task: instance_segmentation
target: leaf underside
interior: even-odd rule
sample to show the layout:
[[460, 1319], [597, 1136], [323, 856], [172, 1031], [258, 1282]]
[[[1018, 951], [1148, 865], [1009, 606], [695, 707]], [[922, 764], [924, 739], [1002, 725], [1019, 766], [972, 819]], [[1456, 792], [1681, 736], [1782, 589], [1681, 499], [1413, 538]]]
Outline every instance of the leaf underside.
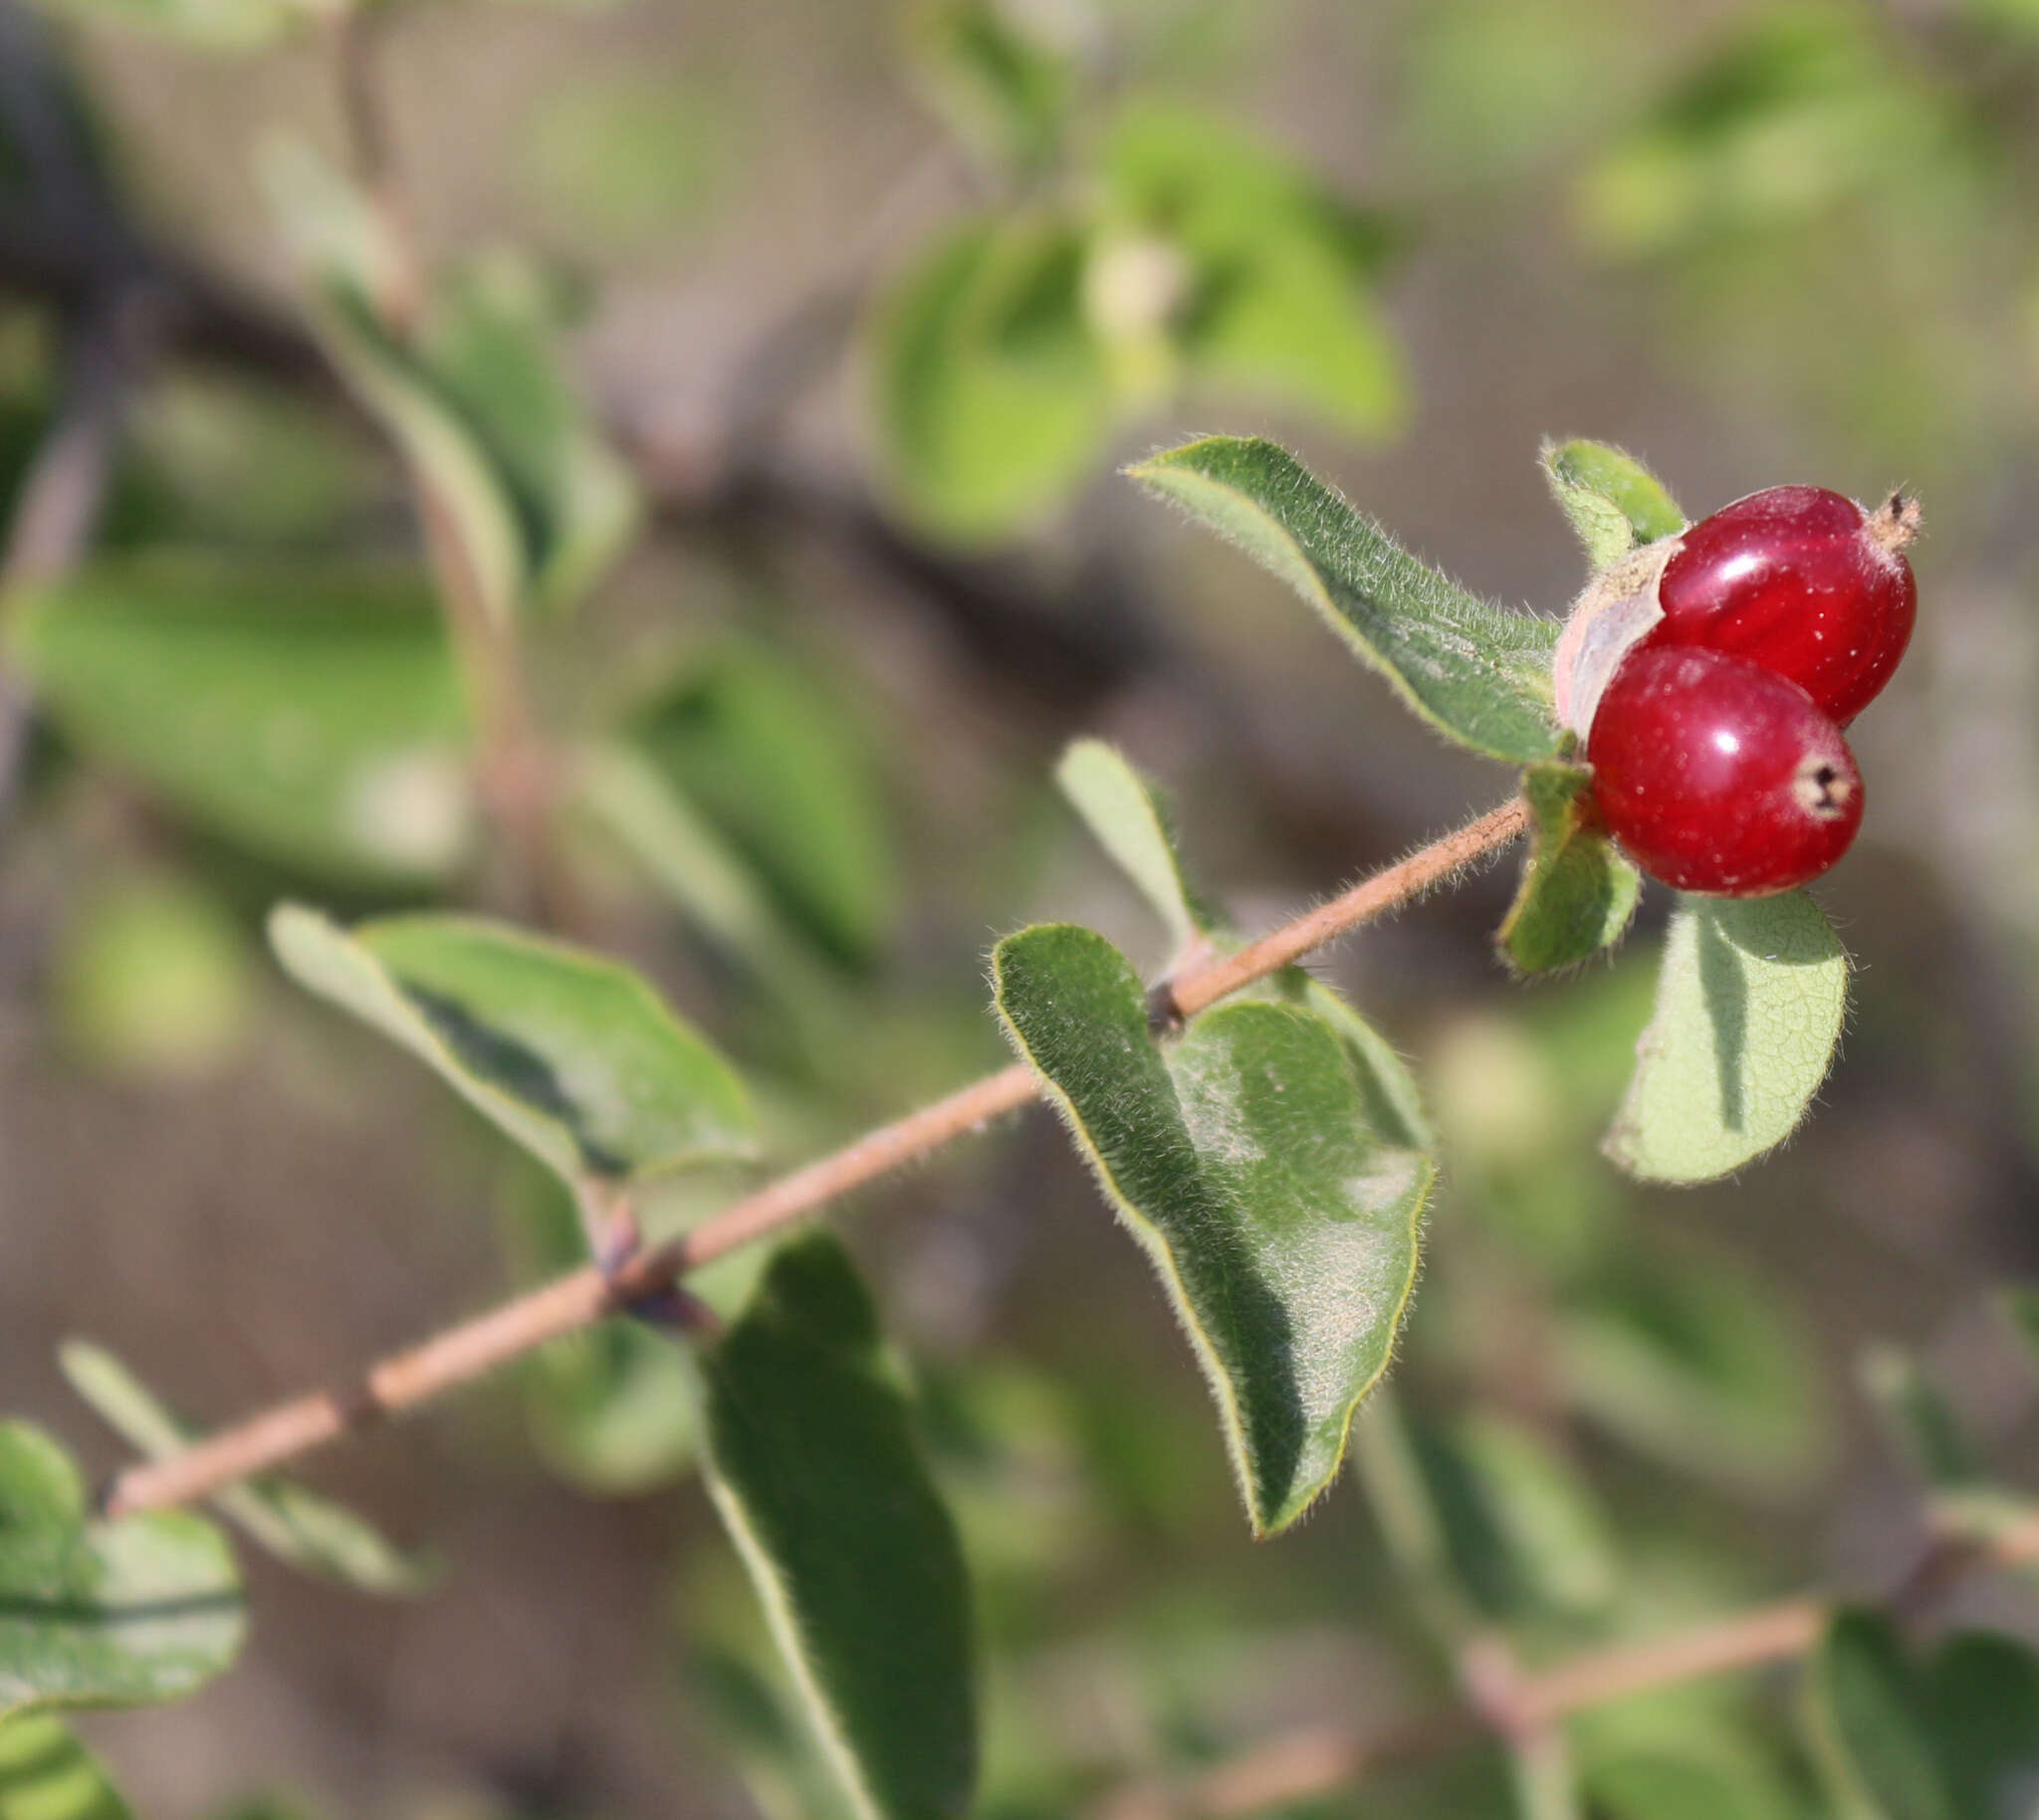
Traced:
[[789, 1243], [775, 1256], [749, 1309], [705, 1358], [711, 1492], [749, 1570], [832, 1763], [865, 1820], [941, 1820], [968, 1812], [977, 1776], [977, 1724], [970, 1595], [958, 1535], [920, 1453], [911, 1407], [885, 1367], [873, 1306], [838, 1240], [815, 1233]]
[[1165, 1049], [1149, 1038], [1145, 992], [1129, 965], [1101, 936], [1074, 926], [1039, 926], [1002, 941], [993, 960], [999, 1009], [1018, 1049], [1043, 1075], [1112, 1205], [1153, 1258], [1212, 1385], [1253, 1530], [1267, 1535], [1294, 1521], [1337, 1473], [1354, 1411], [1384, 1370], [1416, 1273], [1419, 1223], [1435, 1172], [1427, 1155], [1383, 1139], [1345, 1039], [1328, 1019], [1303, 1005], [1251, 1000], [1203, 1013]]
[[1610, 1157], [1638, 1179], [1671, 1183], [1700, 1182], [1727, 1175], [1784, 1140], [1804, 1117], [1827, 1071], [1843, 1027], [1849, 963], [1823, 911], [1800, 890], [1751, 900], [1685, 896], [1667, 933], [1654, 1017], [1638, 1044], [1638, 1068], [1604, 1145]]
[[1148, 458], [1127, 471], [1151, 490], [1180, 504], [1297, 590], [1370, 666], [1385, 675], [1420, 716], [1457, 743], [1493, 758], [1526, 765], [1555, 755], [1561, 738], [1552, 716], [1551, 664], [1560, 628], [1557, 622], [1502, 610], [1476, 598], [1415, 558], [1279, 447], [1263, 440], [1212, 437]]

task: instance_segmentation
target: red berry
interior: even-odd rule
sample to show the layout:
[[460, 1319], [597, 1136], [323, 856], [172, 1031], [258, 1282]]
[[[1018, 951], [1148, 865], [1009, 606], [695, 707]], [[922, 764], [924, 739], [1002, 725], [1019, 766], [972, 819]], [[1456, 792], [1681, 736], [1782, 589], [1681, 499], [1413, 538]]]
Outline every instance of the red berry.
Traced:
[[1806, 486], [1772, 488], [1737, 501], [1689, 530], [1663, 574], [1658, 595], [1666, 616], [1643, 641], [1651, 647], [1701, 647], [1748, 659], [1799, 684], [1831, 719], [1845, 726], [1884, 688], [1906, 650], [1916, 616], [1916, 583], [1902, 552], [1917, 530], [1916, 505], [1897, 494], [1871, 514], [1838, 493]]
[[1862, 819], [1863, 794], [1859, 770], [1838, 727], [1800, 686], [1750, 661], [1707, 650], [1638, 648], [1624, 660], [1601, 698], [1587, 750], [1595, 772], [1594, 794], [1604, 823], [1644, 872], [1684, 890], [1738, 897], [1763, 895], [1802, 885], [1831, 867], [1848, 848]]

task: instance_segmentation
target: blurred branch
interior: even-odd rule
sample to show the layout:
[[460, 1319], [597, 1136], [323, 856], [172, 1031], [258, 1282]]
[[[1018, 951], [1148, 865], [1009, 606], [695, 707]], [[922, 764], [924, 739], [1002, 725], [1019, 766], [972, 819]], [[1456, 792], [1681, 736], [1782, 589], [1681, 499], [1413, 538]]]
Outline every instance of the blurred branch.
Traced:
[[[1480, 1731], [1512, 1738], [1548, 1734], [1572, 1716], [1618, 1700], [1711, 1676], [1796, 1659], [1811, 1651], [1823, 1633], [1833, 1599], [1809, 1592], [1664, 1637], [1584, 1653], [1542, 1671], [1491, 1674], [1462, 1705], [1424, 1714], [1372, 1737], [1333, 1725], [1312, 1726], [1279, 1736], [1183, 1780], [1165, 1784], [1141, 1783], [1117, 1793], [1094, 1810], [1090, 1820], [1237, 1820], [1277, 1805], [1316, 1799], [1349, 1789], [1366, 1775], [1436, 1757]], [[2039, 1515], [2031, 1515], [1983, 1537], [1934, 1535], [1886, 1603], [1915, 1618], [1926, 1596], [1938, 1598], [1971, 1572], [2039, 1564]]]
[[[669, 1290], [685, 1273], [769, 1235], [1030, 1101], [1041, 1083], [1026, 1066], [1015, 1063], [741, 1199], [684, 1235], [609, 1269], [590, 1264], [371, 1368], [352, 1388], [309, 1395], [226, 1430], [180, 1454], [131, 1467], [114, 1480], [104, 1506], [113, 1516], [190, 1501], [454, 1389], [548, 1342]], [[1526, 808], [1512, 799], [1407, 857], [1230, 960], [1186, 975], [1171, 986], [1175, 1004], [1201, 1006], [1279, 969], [1312, 948], [1417, 900], [1517, 839], [1526, 826]]]
[[[133, 255], [74, 129], [56, 76], [32, 20], [9, 0], [0, 0], [0, 117], [30, 176], [25, 227], [45, 240], [73, 242], [80, 250], [60, 400], [53, 420], [24, 477], [0, 552], [0, 616], [24, 590], [61, 578], [84, 559], [109, 491], [124, 409], [136, 374], [146, 366], [158, 341], [162, 298], [146, 263]], [[33, 710], [27, 685], [0, 666], [0, 816], [13, 803]]]

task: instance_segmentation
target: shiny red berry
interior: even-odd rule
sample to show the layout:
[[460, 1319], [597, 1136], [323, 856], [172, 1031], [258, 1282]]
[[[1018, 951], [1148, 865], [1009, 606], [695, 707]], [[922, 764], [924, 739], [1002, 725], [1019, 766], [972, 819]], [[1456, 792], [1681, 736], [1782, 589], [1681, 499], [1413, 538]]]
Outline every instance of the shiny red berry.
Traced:
[[1749, 495], [1691, 528], [1664, 570], [1658, 594], [1666, 616], [1643, 641], [1648, 647], [1705, 648], [1748, 659], [1802, 686], [1829, 718], [1845, 726], [1881, 691], [1899, 664], [1912, 633], [1916, 612], [1916, 582], [1902, 552], [1917, 531], [1918, 508], [1899, 494], [1869, 513], [1841, 494], [1808, 486], [1787, 486]]
[[1850, 846], [1862, 818], [1863, 791], [1857, 765], [1837, 725], [1800, 686], [1752, 662], [1710, 650], [1641, 648], [1628, 654], [1601, 697], [1586, 751], [1595, 771], [1594, 796], [1607, 828], [1645, 873], [1682, 889], [1724, 896], [1758, 896], [1800, 886], [1831, 867]]

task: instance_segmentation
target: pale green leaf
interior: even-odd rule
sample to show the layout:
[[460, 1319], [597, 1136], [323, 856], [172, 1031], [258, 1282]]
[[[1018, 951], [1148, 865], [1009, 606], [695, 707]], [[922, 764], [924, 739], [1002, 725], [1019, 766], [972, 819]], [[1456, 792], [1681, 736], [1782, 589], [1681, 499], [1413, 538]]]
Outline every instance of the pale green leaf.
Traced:
[[0, 1719], [35, 1706], [146, 1705], [184, 1697], [231, 1665], [245, 1631], [244, 1604], [232, 1556], [215, 1527], [184, 1511], [148, 1512], [109, 1524], [89, 1519], [83, 1482], [70, 1457], [43, 1433], [22, 1423], [0, 1423]]
[[1520, 1425], [1490, 1414], [1440, 1424], [1384, 1404], [1366, 1416], [1360, 1463], [1363, 1481], [1401, 1569], [1430, 1597], [1450, 1600], [1450, 1609], [1497, 1621], [1604, 1609], [1616, 1589], [1617, 1571], [1608, 1524], [1588, 1486], [1538, 1436]]
[[889, 477], [904, 506], [928, 531], [962, 542], [988, 542], [1012, 536], [1046, 515], [1075, 489], [1099, 454], [1115, 412], [1104, 354], [1085, 322], [1081, 302], [1084, 244], [1074, 228], [1059, 219], [1022, 216], [996, 223], [965, 223], [927, 248], [880, 303], [873, 331], [876, 423]]
[[630, 471], [600, 438], [560, 364], [552, 306], [536, 273], [514, 257], [499, 256], [472, 264], [441, 289], [423, 327], [417, 355], [421, 368], [468, 427], [514, 511], [535, 603], [558, 610], [575, 603], [623, 551], [640, 523], [640, 500]]
[[1730, 1174], [1788, 1137], [1805, 1115], [1830, 1065], [1844, 1023], [1849, 962], [1819, 905], [1802, 891], [1751, 899], [1685, 897], [1667, 933], [1654, 1018], [1639, 1042], [1636, 1073], [1605, 1144], [1608, 1154], [1631, 1174], [1645, 1181], [1699, 1182]]
[[[729, 642], [700, 657], [678, 683], [631, 717], [618, 742], [649, 765], [664, 785], [669, 819], [698, 817], [770, 897], [772, 932], [792, 925], [831, 958], [852, 965], [868, 963], [880, 948], [897, 913], [899, 886], [886, 807], [862, 737], [833, 692], [789, 659], [764, 647]], [[726, 936], [757, 892], [717, 878], [699, 838], [681, 842], [694, 892], [716, 908], [715, 927]]]
[[1603, 1254], [1599, 1268], [1570, 1291], [1556, 1329], [1557, 1373], [1570, 1405], [1632, 1448], [1713, 1481], [1734, 1481], [1772, 1492], [1809, 1483], [1828, 1459], [1832, 1429], [1820, 1395], [1819, 1367], [1798, 1311], [1769, 1279], [1690, 1243], [1667, 1252], [1629, 1245]]
[[129, 1820], [130, 1810], [99, 1762], [63, 1721], [48, 1713], [24, 1713], [0, 1722], [0, 1820]]
[[[1349, 205], [1293, 159], [1203, 110], [1142, 102], [1120, 111], [1100, 154], [1101, 209], [1118, 242], [1168, 250], [1178, 271], [1174, 284], [1149, 290], [1148, 316], [1171, 336], [1190, 383], [1263, 399], [1281, 400], [1331, 419], [1351, 434], [1373, 442], [1394, 434], [1407, 414], [1407, 379], [1399, 347], [1374, 289], [1396, 234], [1379, 216]], [[1108, 313], [1138, 321], [1137, 310]]]
[[272, 915], [269, 934], [280, 960], [301, 984], [338, 1004], [426, 1061], [498, 1126], [574, 1186], [593, 1178], [631, 1182], [711, 1161], [747, 1158], [755, 1152], [755, 1121], [742, 1083], [724, 1059], [632, 971], [612, 961], [476, 918], [424, 915], [370, 921], [346, 933], [317, 912], [286, 904]]
[[1929, 1662], [1914, 1661], [1888, 1616], [1846, 1609], [1833, 1617], [1809, 1664], [1810, 1718], [1817, 1759], [1846, 1820], [2003, 1820], [2026, 1811], [2039, 1776], [2039, 1657], [2010, 1637], [1968, 1632], [1944, 1641]]
[[1175, 949], [1181, 950], [1214, 927], [1214, 919], [1194, 896], [1183, 875], [1164, 806], [1147, 781], [1112, 747], [1095, 739], [1078, 739], [1065, 750], [1056, 772], [1057, 785], [1100, 844], [1165, 923]]
[[1070, 46], [1054, 42], [1047, 31], [1028, 28], [1045, 22], [996, 0], [918, 0], [909, 17], [907, 42], [929, 94], [959, 131], [999, 167], [1020, 172], [1038, 169], [1052, 153], [1076, 93], [1076, 61]]
[[193, 557], [97, 565], [72, 583], [25, 601], [10, 646], [60, 728], [89, 756], [132, 775], [202, 824], [282, 863], [342, 882], [396, 884], [443, 876], [465, 857], [472, 825], [467, 714], [444, 634], [421, 584], [404, 572], [229, 565]]
[[1640, 895], [1641, 875], [1600, 830], [1586, 825], [1585, 809], [1591, 783], [1591, 771], [1556, 761], [1531, 767], [1523, 777], [1523, 793], [1532, 813], [1530, 845], [1514, 900], [1497, 934], [1503, 957], [1519, 972], [1532, 973], [1577, 964], [1616, 944], [1628, 928]]
[[347, 8], [348, 0], [38, 0], [49, 12], [85, 23], [138, 31], [148, 35], [214, 53], [243, 54], [259, 51], [289, 38], [310, 32], [318, 23]]
[[1867, 1348], [1860, 1359], [1859, 1376], [1865, 1390], [1877, 1406], [1889, 1434], [1905, 1458], [1935, 1489], [1972, 1486], [1983, 1477], [1981, 1465], [1956, 1416], [1939, 1387], [1915, 1355], [1903, 1347], [1886, 1343]]
[[1583, 543], [1592, 569], [1606, 568], [1634, 548], [1684, 531], [1687, 520], [1662, 483], [1631, 455], [1610, 445], [1578, 439], [1543, 443], [1540, 460], [1551, 491]]
[[1555, 622], [1501, 610], [1475, 598], [1413, 557], [1279, 447], [1256, 439], [1212, 437], [1152, 457], [1128, 470], [1132, 477], [1188, 509], [1297, 590], [1369, 665], [1384, 673], [1417, 713], [1454, 741], [1494, 758], [1526, 764], [1554, 756], [1561, 739], [1553, 718], [1551, 664], [1560, 627]]
[[[434, 1561], [399, 1550], [365, 1519], [338, 1502], [291, 1480], [263, 1477], [238, 1481], [213, 1495], [213, 1505], [264, 1549], [302, 1571], [331, 1578], [370, 1594], [405, 1596], [427, 1589], [439, 1575]], [[62, 1345], [58, 1360], [78, 1396], [145, 1459], [158, 1460], [180, 1452], [201, 1437], [202, 1431], [163, 1405], [113, 1353], [76, 1339]]]
[[820, 1234], [793, 1241], [777, 1253], [750, 1308], [702, 1361], [709, 1388], [710, 1488], [748, 1568], [831, 1761], [863, 1820], [943, 1820], [969, 1811], [977, 1774], [977, 1723], [970, 1592], [956, 1531], [922, 1459], [910, 1407], [885, 1364], [874, 1308], [838, 1241]]
[[330, 272], [318, 278], [310, 311], [311, 325], [349, 388], [396, 445], [455, 549], [466, 579], [486, 614], [500, 625], [517, 610], [530, 578], [526, 550], [513, 498], [476, 433], [437, 386], [416, 355], [387, 333], [366, 296], [349, 281]]
[[1042, 1074], [1113, 1206], [1154, 1260], [1211, 1383], [1253, 1530], [1268, 1534], [1292, 1522], [1337, 1474], [1353, 1413], [1384, 1370], [1416, 1273], [1418, 1227], [1434, 1173], [1425, 1154], [1385, 1142], [1373, 1125], [1351, 1055], [1333, 1024], [1305, 1008], [1252, 1000], [1205, 1012], [1165, 1048], [1149, 1037], [1146, 996], [1135, 973], [1103, 938], [1074, 926], [1045, 926], [1005, 939], [993, 958], [997, 1004], [1018, 1049]]

